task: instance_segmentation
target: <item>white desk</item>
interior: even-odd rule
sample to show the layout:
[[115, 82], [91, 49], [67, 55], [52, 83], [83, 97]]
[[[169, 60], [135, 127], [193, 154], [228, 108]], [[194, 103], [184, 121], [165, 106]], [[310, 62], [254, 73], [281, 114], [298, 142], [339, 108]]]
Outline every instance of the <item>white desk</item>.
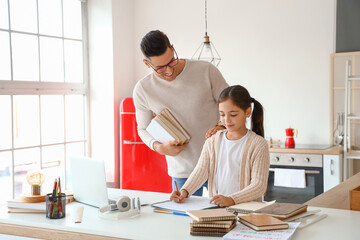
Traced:
[[[106, 240], [115, 239], [177, 239], [181, 240], [186, 239], [208, 239], [205, 237], [194, 237], [189, 234], [190, 229], [189, 225], [191, 217], [157, 213], [153, 213], [151, 206], [144, 206], [140, 216], [133, 218], [114, 221], [102, 219], [97, 216], [97, 209], [89, 206], [85, 206], [82, 223], [74, 223], [77, 206], [83, 205], [75, 202], [66, 206], [66, 216], [64, 219], [54, 220], [47, 219], [44, 214], [22, 214], [14, 213], [8, 214], [5, 207], [0, 208], [0, 233], [48, 239], [102, 239]], [[297, 229], [292, 239], [355, 239], [359, 239], [360, 235], [360, 212], [356, 211], [334, 209], [313, 207], [309, 207], [309, 210], [320, 209], [322, 213], [328, 214], [328, 217], [303, 229]], [[149, 203], [168, 199], [169, 194], [113, 189], [109, 192], [119, 192], [130, 197], [139, 197], [144, 201]], [[210, 238], [213, 239], [222, 239], [220, 238]]]

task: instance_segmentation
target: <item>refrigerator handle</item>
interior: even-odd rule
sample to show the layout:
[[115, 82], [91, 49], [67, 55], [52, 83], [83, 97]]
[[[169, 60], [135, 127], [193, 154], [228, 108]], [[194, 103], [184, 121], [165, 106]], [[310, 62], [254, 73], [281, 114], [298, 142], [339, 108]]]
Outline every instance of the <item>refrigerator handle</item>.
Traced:
[[145, 144], [142, 142], [137, 142], [124, 140], [123, 143], [126, 144], [131, 144], [129, 145], [134, 144]]

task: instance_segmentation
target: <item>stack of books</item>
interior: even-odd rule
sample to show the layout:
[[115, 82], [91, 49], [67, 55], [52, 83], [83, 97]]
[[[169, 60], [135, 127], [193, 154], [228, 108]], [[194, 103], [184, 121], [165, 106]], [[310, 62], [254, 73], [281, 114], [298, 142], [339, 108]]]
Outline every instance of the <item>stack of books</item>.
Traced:
[[192, 222], [190, 224], [190, 234], [194, 236], [206, 236], [221, 237], [230, 231], [236, 226], [237, 218], [233, 213], [227, 211], [223, 208], [215, 208], [217, 209], [195, 210], [185, 212], [192, 218]]
[[7, 203], [8, 212], [11, 213], [45, 213], [46, 211], [46, 202], [30, 203], [23, 202], [19, 199], [14, 199], [12, 200], [8, 200]]
[[170, 110], [166, 108], [157, 115], [152, 120], [146, 129], [148, 133], [158, 141], [162, 143], [173, 140], [178, 140], [180, 146], [189, 142], [191, 137], [188, 133], [182, 126], [170, 111]]
[[[46, 213], [46, 202], [30, 203], [21, 201], [21, 199], [13, 199], [11, 200], [7, 200], [7, 203], [8, 213]], [[74, 197], [72, 192], [68, 192], [66, 195], [66, 202], [67, 204], [72, 202], [75, 201]]]

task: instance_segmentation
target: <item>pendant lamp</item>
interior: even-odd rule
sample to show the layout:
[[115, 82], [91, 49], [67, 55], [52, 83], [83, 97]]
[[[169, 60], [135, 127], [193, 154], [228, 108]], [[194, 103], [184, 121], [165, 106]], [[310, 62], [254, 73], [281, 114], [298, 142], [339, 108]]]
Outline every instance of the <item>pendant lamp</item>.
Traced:
[[221, 60], [221, 59], [214, 45], [210, 40], [209, 36], [207, 34], [207, 0], [205, 0], [205, 31], [204, 42], [202, 42], [192, 57], [192, 59], [201, 60], [207, 61], [212, 63], [213, 65], [218, 66]]

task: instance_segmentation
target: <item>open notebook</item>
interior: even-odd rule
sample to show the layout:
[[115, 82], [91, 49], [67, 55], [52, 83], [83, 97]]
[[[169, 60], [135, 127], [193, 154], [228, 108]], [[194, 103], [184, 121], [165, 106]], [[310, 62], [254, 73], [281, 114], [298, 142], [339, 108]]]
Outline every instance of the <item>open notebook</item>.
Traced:
[[185, 213], [187, 212], [185, 211], [198, 210], [212, 208], [216, 208], [219, 206], [210, 202], [209, 203], [210, 199], [201, 197], [191, 196], [191, 197], [184, 199], [186, 200], [182, 203], [177, 203], [171, 200], [163, 201], [164, 202], [153, 203], [151, 206], [155, 208], [161, 209], [178, 212]]

